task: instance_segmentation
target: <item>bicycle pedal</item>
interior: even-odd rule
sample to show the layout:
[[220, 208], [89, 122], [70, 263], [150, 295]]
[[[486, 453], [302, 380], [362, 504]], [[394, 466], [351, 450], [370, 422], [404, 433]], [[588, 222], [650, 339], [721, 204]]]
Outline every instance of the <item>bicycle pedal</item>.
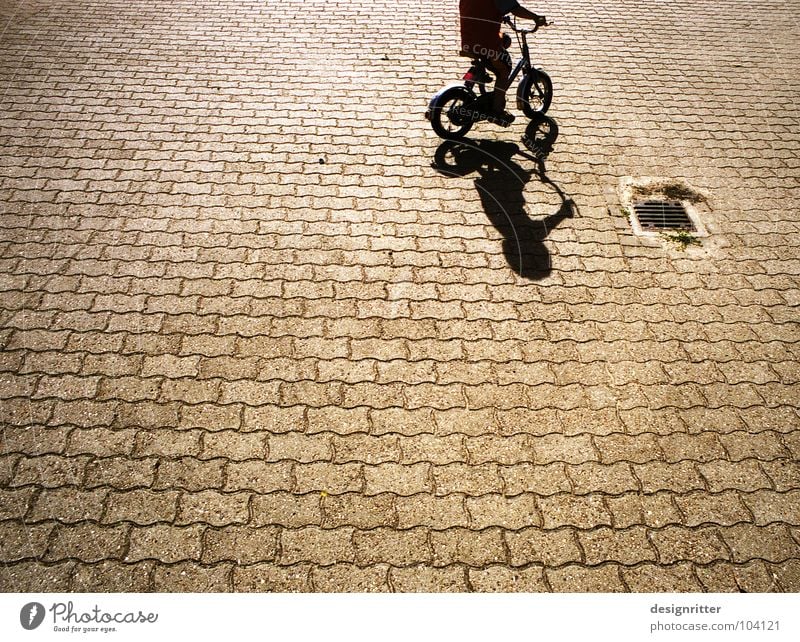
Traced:
[[509, 113], [507, 117], [504, 118], [496, 115], [489, 115], [487, 118], [488, 122], [495, 124], [502, 127], [508, 127], [515, 121], [515, 117]]

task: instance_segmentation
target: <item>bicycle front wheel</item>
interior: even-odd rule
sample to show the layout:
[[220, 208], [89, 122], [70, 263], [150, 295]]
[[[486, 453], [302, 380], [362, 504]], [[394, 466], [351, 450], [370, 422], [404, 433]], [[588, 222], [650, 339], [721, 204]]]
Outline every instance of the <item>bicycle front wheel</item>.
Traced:
[[517, 93], [517, 106], [529, 119], [533, 119], [538, 115], [546, 113], [551, 103], [553, 95], [553, 91], [552, 82], [549, 76], [542, 70], [532, 69], [524, 76], [519, 85]]

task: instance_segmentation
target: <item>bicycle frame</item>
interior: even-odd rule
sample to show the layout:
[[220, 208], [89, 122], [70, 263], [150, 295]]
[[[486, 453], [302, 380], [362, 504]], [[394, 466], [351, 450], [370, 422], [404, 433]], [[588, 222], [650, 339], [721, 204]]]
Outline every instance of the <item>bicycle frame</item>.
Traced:
[[[454, 83], [444, 87], [434, 94], [425, 113], [434, 130], [441, 138], [454, 140], [463, 138], [475, 123], [485, 120], [507, 127], [513, 122], [513, 116], [509, 115], [501, 120], [493, 115], [489, 102], [494, 92], [488, 91], [495, 79], [488, 71], [493, 69], [490, 57], [477, 55], [472, 57], [470, 68], [462, 77], [462, 83]], [[547, 112], [552, 98], [552, 81], [545, 71], [531, 63], [527, 35], [548, 23], [537, 19], [537, 27], [531, 30], [517, 29], [515, 24], [508, 17], [504, 20], [515, 32], [521, 52], [520, 58], [514, 64], [507, 52], [502, 55], [514, 67], [509, 69], [508, 88], [517, 80], [516, 106], [526, 117], [533, 119]], [[503, 39], [504, 49], [511, 45], [511, 39], [506, 35]]]
[[521, 57], [510, 76], [509, 84], [512, 83], [523, 68], [527, 71], [530, 70], [531, 66], [529, 47], [527, 41], [527, 34], [523, 32], [523, 33], [516, 32], [517, 38], [521, 51]]
[[[521, 50], [521, 56], [514, 67], [509, 77], [509, 87], [524, 69], [525, 73], [532, 68], [530, 57], [529, 47], [527, 41], [527, 34], [524, 32], [516, 32], [517, 40]], [[479, 79], [480, 74], [473, 73], [473, 69], [486, 75], [487, 71], [487, 58], [476, 58], [472, 66], [463, 79], [467, 81], [467, 86], [470, 87], [474, 84], [487, 84]]]
[[509, 77], [509, 86], [512, 84], [523, 68], [527, 71], [530, 67], [530, 61], [523, 57], [518, 62], [516, 66], [512, 72]]

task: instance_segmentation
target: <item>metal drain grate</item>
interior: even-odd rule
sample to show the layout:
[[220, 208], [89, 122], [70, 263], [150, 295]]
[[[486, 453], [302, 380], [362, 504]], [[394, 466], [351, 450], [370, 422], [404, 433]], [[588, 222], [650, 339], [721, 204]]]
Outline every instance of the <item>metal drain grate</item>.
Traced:
[[680, 201], [669, 201], [648, 200], [633, 203], [634, 214], [643, 231], [670, 230], [683, 230], [693, 232], [697, 231], [684, 206]]

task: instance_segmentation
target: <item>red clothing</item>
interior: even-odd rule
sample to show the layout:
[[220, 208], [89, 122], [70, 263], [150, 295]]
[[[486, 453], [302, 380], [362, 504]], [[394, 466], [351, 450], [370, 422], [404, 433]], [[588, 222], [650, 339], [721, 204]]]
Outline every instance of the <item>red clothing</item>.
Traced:
[[467, 55], [486, 56], [488, 52], [499, 52], [502, 48], [502, 43], [500, 31], [503, 16], [493, 0], [460, 0], [459, 10], [460, 14], [461, 38], [461, 53]]

